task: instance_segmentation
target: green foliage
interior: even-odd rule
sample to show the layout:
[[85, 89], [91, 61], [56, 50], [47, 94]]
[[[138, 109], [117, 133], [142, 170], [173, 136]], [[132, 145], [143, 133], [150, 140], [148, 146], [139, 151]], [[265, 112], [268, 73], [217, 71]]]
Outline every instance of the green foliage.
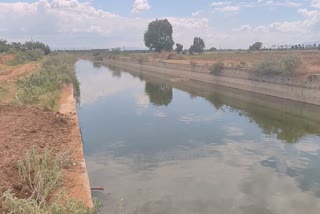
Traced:
[[74, 69], [75, 57], [68, 55], [57, 55], [55, 56], [51, 56], [44, 62], [42, 67], [39, 72], [35, 73], [28, 77], [18, 82], [18, 96], [22, 103], [27, 104], [38, 104], [44, 107], [52, 109], [57, 105], [57, 101], [59, 97], [60, 91], [63, 84], [73, 84], [74, 90], [74, 95], [78, 103], [79, 102], [80, 92], [80, 87]]
[[16, 52], [16, 57], [7, 64], [12, 65], [17, 65], [22, 64], [29, 61], [36, 61], [40, 60], [43, 56], [43, 52], [40, 50], [28, 50], [24, 52], [20, 51]]
[[[19, 214], [66, 214], [71, 213], [88, 214], [92, 214], [96, 213], [100, 207], [96, 202], [93, 209], [88, 208], [82, 203], [69, 198], [65, 193], [60, 192], [52, 197], [57, 190], [63, 178], [63, 168], [69, 161], [68, 155], [66, 153], [58, 155], [55, 157], [47, 150], [40, 156], [34, 148], [27, 152], [26, 158], [18, 162], [17, 166], [21, 180], [21, 182], [27, 186], [31, 196], [25, 199], [18, 198], [9, 190], [3, 193], [1, 197], [2, 206], [6, 213]], [[52, 199], [49, 201], [49, 197]]]
[[297, 56], [298, 55], [294, 55], [290, 54], [292, 55], [287, 55], [283, 57], [282, 58], [280, 62], [282, 71], [284, 74], [288, 74], [290, 75], [298, 71], [302, 67], [303, 63], [301, 57]]
[[176, 45], [176, 51], [179, 55], [181, 53], [183, 49], [183, 45], [182, 45], [178, 43]]
[[156, 20], [149, 23], [147, 31], [144, 34], [144, 40], [146, 47], [149, 47], [151, 51], [152, 50], [159, 52], [163, 50], [170, 51], [173, 49], [174, 42], [172, 38], [172, 35], [173, 31], [172, 26], [168, 20], [166, 19], [160, 20], [156, 19]]
[[202, 38], [198, 37], [195, 37], [193, 43], [194, 44], [190, 47], [189, 52], [190, 54], [191, 52], [191, 54], [195, 52], [196, 53], [198, 53], [202, 54], [205, 47], [205, 44]]
[[213, 47], [212, 46], [209, 50], [210, 52], [217, 51], [217, 48]]
[[299, 56], [295, 55], [287, 55], [279, 59], [274, 59], [270, 58], [260, 63], [256, 64], [253, 68], [253, 72], [258, 75], [271, 76], [288, 75], [292, 75], [299, 71], [303, 66], [303, 62], [301, 58]]
[[263, 43], [259, 42], [255, 42], [254, 44], [249, 47], [249, 50], [253, 51], [260, 50], [262, 47]]
[[210, 69], [210, 73], [216, 75], [220, 75], [224, 67], [224, 63], [222, 62], [218, 62], [214, 64], [213, 64]]
[[0, 53], [6, 52], [9, 48], [9, 45], [8, 45], [6, 40], [4, 40], [0, 39]]
[[20, 51], [24, 52], [30, 50], [37, 50], [41, 52], [43, 52], [44, 55], [48, 55], [51, 51], [49, 46], [44, 44], [45, 43], [29, 41], [24, 43], [17, 42], [7, 43], [7, 41], [5, 40], [1, 40], [0, 38], [0, 53], [5, 52], [6, 52], [10, 49], [15, 49], [16, 51]]

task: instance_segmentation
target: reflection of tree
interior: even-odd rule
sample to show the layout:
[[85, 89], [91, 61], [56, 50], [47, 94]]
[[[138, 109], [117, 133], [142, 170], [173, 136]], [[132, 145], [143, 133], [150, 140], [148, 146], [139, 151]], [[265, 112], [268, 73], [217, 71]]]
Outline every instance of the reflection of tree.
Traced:
[[225, 104], [223, 100], [223, 96], [221, 94], [214, 92], [211, 94], [210, 95], [210, 96], [206, 98], [210, 103], [212, 103], [217, 110], [222, 109], [222, 108]]
[[115, 77], [120, 78], [121, 76], [121, 71], [117, 66], [113, 65], [106, 65], [107, 68], [112, 72], [112, 76]]
[[158, 106], [167, 106], [171, 103], [172, 99], [172, 88], [167, 85], [163, 84], [155, 84], [150, 82], [146, 82], [145, 88], [145, 92], [149, 97], [151, 103]]

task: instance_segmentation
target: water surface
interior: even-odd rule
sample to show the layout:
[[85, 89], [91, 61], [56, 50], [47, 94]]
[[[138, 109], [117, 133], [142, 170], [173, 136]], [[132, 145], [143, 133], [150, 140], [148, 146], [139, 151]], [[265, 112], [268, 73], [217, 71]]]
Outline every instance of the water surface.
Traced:
[[93, 193], [104, 206], [100, 213], [170, 213], [174, 214], [209, 213], [252, 214], [263, 213], [318, 214], [320, 210], [320, 128], [319, 107], [247, 93], [191, 81], [182, 81], [176, 78], [150, 74], [146, 71], [134, 71], [128, 72], [112, 67], [107, 67], [81, 60], [75, 65], [81, 85], [81, 104], [78, 110], [79, 120], [83, 138], [84, 148], [91, 185], [104, 186], [105, 192]]

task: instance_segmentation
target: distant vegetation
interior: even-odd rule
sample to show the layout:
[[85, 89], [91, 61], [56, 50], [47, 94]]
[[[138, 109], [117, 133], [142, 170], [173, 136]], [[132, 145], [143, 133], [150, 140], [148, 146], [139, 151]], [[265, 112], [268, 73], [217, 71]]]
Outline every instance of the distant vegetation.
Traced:
[[205, 44], [203, 39], [199, 37], [195, 37], [193, 41], [193, 43], [189, 49], [189, 53], [191, 54], [196, 53], [202, 54], [205, 47]]
[[35, 61], [40, 60], [43, 56], [44, 55], [48, 55], [51, 51], [49, 46], [44, 44], [40, 42], [36, 42], [30, 41], [24, 43], [16, 42], [9, 43], [5, 40], [0, 39], [0, 53], [15, 54], [15, 58], [7, 63], [10, 65], [15, 65], [22, 64], [29, 61]]
[[183, 51], [183, 45], [182, 45], [178, 43], [177, 42], [175, 51], [179, 54]]
[[20, 51], [24, 52], [30, 50], [36, 50], [41, 51], [44, 55], [48, 55], [51, 51], [49, 46], [44, 44], [40, 42], [36, 42], [30, 41], [24, 43], [16, 42], [8, 43], [6, 40], [0, 39], [0, 53], [7, 52], [11, 52]]
[[260, 50], [262, 47], [263, 43], [259, 42], [255, 42], [254, 44], [249, 47], [249, 50], [254, 51]]

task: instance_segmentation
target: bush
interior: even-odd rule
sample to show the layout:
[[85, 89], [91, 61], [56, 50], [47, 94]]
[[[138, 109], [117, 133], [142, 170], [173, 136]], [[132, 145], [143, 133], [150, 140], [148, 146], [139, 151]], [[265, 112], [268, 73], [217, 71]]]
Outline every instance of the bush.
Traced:
[[258, 75], [269, 76], [289, 75], [289, 76], [294, 74], [300, 70], [303, 66], [303, 62], [301, 58], [299, 56], [295, 55], [288, 55], [284, 56], [279, 60], [274, 59], [270, 58], [262, 62], [255, 65], [252, 70], [254, 73]]
[[218, 62], [214, 64], [213, 64], [210, 69], [210, 73], [216, 75], [220, 75], [224, 67], [224, 63], [222, 62]]
[[252, 69], [255, 74], [260, 75], [266, 76], [271, 75], [271, 76], [276, 75], [282, 74], [281, 73], [281, 67], [279, 63], [280, 62], [273, 59], [268, 59], [264, 61], [255, 65], [254, 65], [253, 69]]
[[281, 64], [282, 73], [286, 75], [291, 75], [300, 70], [300, 68], [302, 68], [303, 63], [301, 58], [299, 56], [295, 55], [287, 55], [283, 57], [280, 62]]
[[73, 84], [74, 90], [74, 95], [77, 102], [79, 102], [80, 92], [80, 88], [79, 83], [76, 76], [73, 65], [76, 59], [67, 55], [62, 56], [58, 55], [56, 56], [50, 56], [43, 64], [42, 68], [39, 72], [35, 73], [28, 77], [18, 82], [18, 96], [23, 104], [38, 104], [42, 106], [47, 108], [52, 109], [57, 106], [58, 102], [57, 102], [61, 88], [65, 84]]
[[34, 148], [27, 152], [26, 158], [18, 162], [17, 166], [22, 184], [27, 186], [31, 196], [25, 199], [21, 198], [18, 198], [9, 190], [3, 193], [1, 197], [2, 207], [6, 213], [27, 214], [41, 214], [46, 213], [50, 214], [71, 213], [92, 214], [97, 213], [100, 206], [96, 203], [93, 209], [88, 208], [82, 203], [69, 198], [67, 195], [62, 192], [56, 193], [63, 178], [63, 167], [70, 162], [69, 161], [68, 154], [64, 153], [53, 157], [49, 150], [45, 151], [43, 155], [39, 155]]
[[20, 51], [18, 51], [14, 54], [16, 54], [16, 57], [7, 64], [11, 65], [17, 65], [22, 64], [29, 61], [37, 61], [41, 59], [43, 57], [44, 53], [40, 50], [28, 50], [24, 52]]

